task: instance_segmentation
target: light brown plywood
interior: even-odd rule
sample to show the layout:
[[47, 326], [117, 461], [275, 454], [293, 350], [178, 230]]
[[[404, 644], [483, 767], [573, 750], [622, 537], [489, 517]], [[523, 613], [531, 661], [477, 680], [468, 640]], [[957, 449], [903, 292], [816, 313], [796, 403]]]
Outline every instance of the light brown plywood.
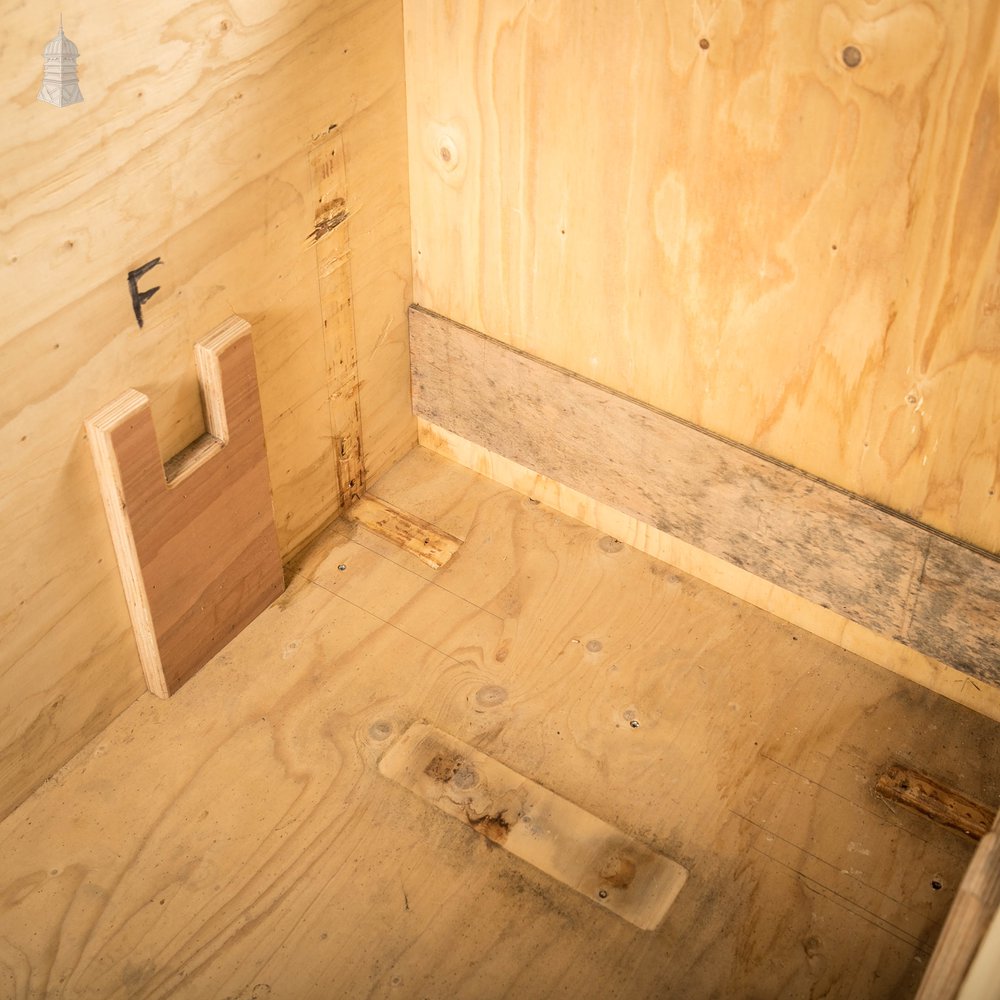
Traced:
[[[149, 397], [164, 460], [203, 431], [192, 359], [194, 340], [234, 313], [247, 317], [253, 331], [280, 551], [286, 559], [336, 514], [340, 493], [336, 419], [330, 397], [342, 385], [336, 374], [349, 333], [356, 338], [363, 452], [382, 470], [410, 448], [416, 431], [408, 409], [405, 307], [411, 300], [402, 27], [399, 0], [291, 0], [278, 6], [268, 0], [138, 0], [127, 7], [97, 0], [76, 12], [64, 10], [66, 33], [78, 46], [83, 103], [60, 109], [37, 101], [44, 46], [58, 28], [58, 9], [18, 4], [0, 19], [0, 48], [12, 57], [0, 83], [0, 309], [0, 382], [0, 560], [5, 568], [0, 620], [0, 816], [28, 794], [141, 693], [144, 684], [82, 422], [98, 405], [131, 384]], [[315, 169], [317, 149], [327, 137], [343, 146], [343, 173], [334, 196], [346, 198], [349, 220], [316, 244], [317, 202], [326, 192]], [[140, 281], [140, 289], [161, 288], [144, 306], [141, 331], [133, 315], [126, 274], [156, 256], [163, 261]], [[321, 282], [316, 267], [330, 240], [348, 255], [349, 283]]]
[[[301, 556], [287, 591], [170, 701], [142, 698], [0, 827], [0, 988], [12, 997], [191, 998], [417, 996], [440, 1000], [571, 997], [698, 1000], [715, 996], [894, 998], [913, 994], [974, 847], [967, 840], [873, 796], [873, 777], [888, 759], [901, 759], [984, 801], [997, 801], [999, 774], [997, 725], [604, 536], [422, 450], [380, 478], [380, 497], [464, 541], [452, 559], [437, 571], [360, 525], [339, 522]], [[563, 797], [690, 870], [684, 888], [656, 930], [640, 931], [379, 775], [379, 761], [419, 718]]]
[[132, 389], [87, 420], [87, 428], [141, 661], [149, 690], [162, 698], [171, 695], [284, 590], [284, 578], [274, 521], [251, 331], [246, 321], [234, 316], [195, 347], [206, 422], [206, 434], [162, 467], [148, 398]]
[[414, 410], [419, 416], [554, 479], [852, 621], [942, 659], [984, 681], [1000, 683], [1000, 558], [974, 550], [835, 488], [525, 354], [425, 310], [414, 308], [410, 311]]
[[849, 0], [805, 4], [797, 0], [671, 0], [582, 6], [575, 0], [471, 0], [459, 3], [404, 0], [416, 302], [518, 348], [779, 459], [993, 552], [1000, 551], [1000, 16], [997, 0]]

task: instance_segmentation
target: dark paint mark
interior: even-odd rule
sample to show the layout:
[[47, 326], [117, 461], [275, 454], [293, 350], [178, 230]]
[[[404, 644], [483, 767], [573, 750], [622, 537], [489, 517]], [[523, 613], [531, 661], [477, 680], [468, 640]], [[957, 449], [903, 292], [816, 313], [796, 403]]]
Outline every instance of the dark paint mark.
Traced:
[[157, 257], [149, 261], [138, 268], [128, 273], [128, 281], [134, 314], [140, 330], [144, 324], [142, 309], [143, 304], [151, 299], [156, 292], [160, 290], [160, 286], [156, 286], [151, 289], [140, 292], [138, 288], [138, 281], [149, 271], [162, 263], [161, 257]]

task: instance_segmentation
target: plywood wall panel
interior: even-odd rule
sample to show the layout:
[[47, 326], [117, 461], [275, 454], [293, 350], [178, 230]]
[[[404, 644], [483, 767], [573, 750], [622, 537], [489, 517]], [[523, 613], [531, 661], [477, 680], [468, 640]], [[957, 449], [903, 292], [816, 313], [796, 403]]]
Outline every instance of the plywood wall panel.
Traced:
[[[83, 430], [83, 418], [130, 386], [149, 395], [164, 459], [202, 432], [192, 346], [224, 318], [236, 312], [252, 322], [278, 533], [283, 553], [291, 553], [336, 513], [339, 497], [331, 418], [329, 356], [334, 347], [324, 333], [313, 231], [315, 186], [309, 155], [332, 127], [350, 144], [348, 249], [357, 231], [362, 254], [348, 254], [352, 278], [368, 289], [363, 310], [403, 332], [410, 293], [401, 10], [397, 1], [251, 0], [115, 4], [100, 1], [81, 11], [64, 10], [66, 33], [78, 46], [82, 104], [60, 109], [36, 101], [44, 46], [58, 28], [59, 8], [43, 4], [6, 10], [0, 32], [5, 67], [0, 117], [0, 522], [0, 814], [6, 811], [77, 750], [143, 689], [140, 672]], [[370, 402], [371, 425], [382, 437], [367, 441], [383, 465], [406, 450], [416, 433], [409, 411], [378, 396]], [[154, 256], [163, 259], [139, 284], [161, 289], [144, 307], [145, 325], [137, 329], [125, 275]], [[374, 384], [408, 379], [405, 349], [376, 354], [367, 375]], [[353, 317], [335, 336], [355, 336]]]
[[[1000, 82], [1000, 3], [890, 0], [803, 4], [790, 0], [646, 0], [630, 5], [509, 0], [452, 4], [405, 0], [415, 298], [419, 304], [994, 552], [1000, 550]], [[855, 67], [844, 63], [849, 46], [861, 56]]]

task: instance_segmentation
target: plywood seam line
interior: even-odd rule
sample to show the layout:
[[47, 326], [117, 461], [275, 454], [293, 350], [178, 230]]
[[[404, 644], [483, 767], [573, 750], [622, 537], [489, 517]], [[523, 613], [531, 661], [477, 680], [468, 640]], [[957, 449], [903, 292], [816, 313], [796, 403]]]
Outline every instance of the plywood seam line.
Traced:
[[[918, 601], [921, 586], [923, 582], [930, 553], [931, 536], [929, 533], [920, 547], [919, 557], [914, 563], [907, 585], [904, 600], [900, 629], [902, 635], [908, 634], [911, 628]], [[983, 553], [988, 556], [992, 554]]]
[[326, 373], [331, 443], [334, 453], [339, 502], [337, 511], [329, 511], [330, 521], [342, 510], [348, 509], [364, 492], [365, 471], [359, 394], [358, 357], [354, 317], [354, 301], [350, 243], [350, 221], [353, 210], [350, 203], [343, 129], [333, 125], [330, 130], [315, 139], [309, 155], [315, 200], [315, 224], [309, 238], [315, 249], [317, 285]]
[[855, 497], [685, 423], [416, 306], [410, 310], [414, 411], [421, 417], [612, 506], [843, 617], [951, 664], [978, 679], [995, 684], [1000, 680], [1000, 559]]
[[[349, 454], [344, 453], [345, 444], [341, 441], [337, 467], [342, 500], [347, 497], [349, 506], [365, 494], [367, 475], [364, 448], [364, 429], [360, 401], [361, 392], [357, 341], [354, 314], [354, 277], [349, 252], [346, 265], [349, 302], [351, 352], [354, 359], [353, 369], [349, 377], [352, 384], [351, 390], [356, 420], [355, 438], [347, 443]], [[346, 153], [344, 151], [344, 188], [347, 205], [346, 236], [350, 244], [351, 218], [353, 211], [350, 195], [350, 181]], [[344, 142], [344, 148], [350, 138], [346, 135]], [[356, 455], [349, 453], [356, 448]]]

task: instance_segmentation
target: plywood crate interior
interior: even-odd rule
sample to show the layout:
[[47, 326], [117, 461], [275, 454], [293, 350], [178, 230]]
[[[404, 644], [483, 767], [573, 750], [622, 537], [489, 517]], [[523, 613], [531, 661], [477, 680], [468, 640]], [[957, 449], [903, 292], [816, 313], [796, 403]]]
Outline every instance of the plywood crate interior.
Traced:
[[[989, 997], [1000, 955], [996, 810], [1000, 797], [1000, 10], [998, 0], [759, 0], [644, 0], [631, 4], [533, 0], [171, 0], [120, 5], [99, 0], [85, 7], [9, 4], [0, 22], [4, 69], [0, 107], [0, 555], [0, 998], [659, 997]], [[225, 405], [199, 386], [195, 347], [217, 330], [250, 331], [266, 455], [214, 467], [237, 491], [178, 542], [177, 504], [153, 523], [144, 555], [175, 588], [208, 559], [206, 580], [169, 614], [198, 621], [210, 659], [156, 678], [129, 616], [142, 602], [118, 571], [136, 504], [114, 492], [116, 470], [93, 418], [117, 399], [146, 400], [171, 484], [224, 454]], [[266, 536], [267, 608], [229, 641], [228, 607], [257, 607], [211, 560], [244, 565], [236, 521]]]

